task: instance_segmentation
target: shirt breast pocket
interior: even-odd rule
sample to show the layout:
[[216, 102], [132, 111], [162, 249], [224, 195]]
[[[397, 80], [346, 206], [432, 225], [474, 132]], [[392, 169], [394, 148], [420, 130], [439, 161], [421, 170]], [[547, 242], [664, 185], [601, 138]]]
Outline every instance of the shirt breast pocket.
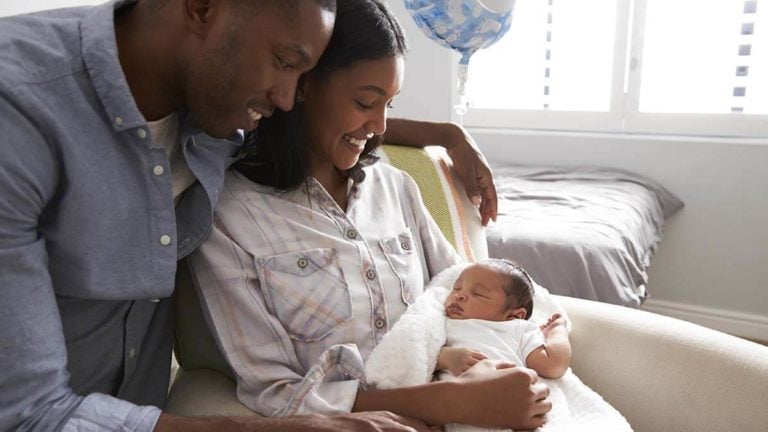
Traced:
[[400, 282], [402, 296], [402, 300], [409, 306], [414, 300], [423, 290], [424, 281], [423, 277], [422, 264], [418, 253], [416, 249], [413, 237], [410, 231], [405, 231], [395, 236], [383, 239], [379, 243], [392, 269], [397, 276]]
[[257, 258], [256, 265], [259, 271], [266, 305], [270, 312], [280, 320], [292, 339], [304, 342], [313, 342], [321, 340], [333, 332], [335, 328], [352, 318], [352, 310], [350, 294], [336, 252], [332, 249], [313, 249], [300, 252]]

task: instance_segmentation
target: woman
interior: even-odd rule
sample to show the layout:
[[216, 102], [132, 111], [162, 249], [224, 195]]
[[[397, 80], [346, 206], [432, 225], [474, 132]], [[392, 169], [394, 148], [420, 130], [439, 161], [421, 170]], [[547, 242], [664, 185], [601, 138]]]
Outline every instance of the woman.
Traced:
[[305, 77], [292, 112], [276, 112], [272, 118], [263, 119], [247, 153], [228, 176], [220, 200], [211, 237], [191, 258], [193, 278], [215, 337], [235, 373], [241, 402], [265, 416], [314, 412], [327, 414], [354, 411], [387, 410], [435, 424], [455, 422], [496, 426], [537, 427], [548, 408], [545, 389], [533, 384], [534, 378], [520, 368], [489, 372], [478, 378], [386, 391], [364, 390], [363, 361], [431, 277], [460, 260], [425, 209], [415, 183], [404, 173], [384, 164], [375, 164], [374, 152], [386, 127], [386, 110], [403, 82], [405, 39], [396, 18], [377, 0], [340, 1], [332, 39], [315, 69]]

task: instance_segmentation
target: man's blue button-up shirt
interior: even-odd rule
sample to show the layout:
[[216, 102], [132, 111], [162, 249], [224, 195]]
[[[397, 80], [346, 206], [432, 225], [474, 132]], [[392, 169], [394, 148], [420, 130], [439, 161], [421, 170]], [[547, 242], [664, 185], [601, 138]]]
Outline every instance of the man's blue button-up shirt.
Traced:
[[186, 192], [174, 210], [169, 163], [163, 147], [154, 143], [145, 120], [136, 107], [118, 60], [113, 13], [127, 2], [116, 2], [93, 8], [75, 8], [0, 19], [0, 430], [152, 430], [166, 399], [173, 331], [171, 298], [177, 260], [192, 251], [207, 234], [225, 170], [243, 141], [238, 135], [229, 140], [211, 139], [194, 126], [191, 116], [181, 114], [181, 144], [187, 163], [199, 182]]

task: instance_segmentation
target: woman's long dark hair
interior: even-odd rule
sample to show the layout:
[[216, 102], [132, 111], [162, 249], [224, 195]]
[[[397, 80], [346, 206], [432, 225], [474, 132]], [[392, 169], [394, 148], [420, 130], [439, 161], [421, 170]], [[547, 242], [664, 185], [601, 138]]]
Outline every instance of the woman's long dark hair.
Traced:
[[[304, 183], [310, 175], [310, 149], [306, 132], [306, 114], [302, 103], [297, 103], [291, 112], [276, 110], [272, 116], [261, 120], [257, 129], [246, 134], [243, 157], [234, 164], [233, 168], [255, 182], [283, 190], [295, 189]], [[404, 55], [407, 49], [403, 30], [388, 8], [380, 0], [338, 0], [335, 26], [329, 43], [314, 69], [308, 73], [314, 80], [323, 81], [336, 71], [350, 67], [356, 62], [364, 60], [374, 60], [386, 57]], [[368, 140], [357, 164], [345, 173], [359, 182], [365, 177], [362, 168], [375, 162], [378, 158], [374, 153], [381, 143], [381, 136], [376, 136]]]

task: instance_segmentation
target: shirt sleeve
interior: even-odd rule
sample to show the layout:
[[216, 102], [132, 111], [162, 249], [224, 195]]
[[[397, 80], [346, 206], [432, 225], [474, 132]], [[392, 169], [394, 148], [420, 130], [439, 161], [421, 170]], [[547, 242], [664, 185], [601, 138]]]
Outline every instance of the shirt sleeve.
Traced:
[[454, 265], [464, 261], [447, 239], [424, 204], [422, 196], [416, 183], [407, 173], [402, 172], [405, 190], [418, 227], [418, 232], [423, 247], [427, 268], [429, 272], [429, 279], [431, 279], [443, 270]]
[[0, 372], [0, 430], [57, 430], [62, 428], [80, 431], [83, 420], [100, 426], [101, 430], [151, 431], [159, 413], [158, 408], [140, 407], [103, 395], [77, 396], [68, 385], [67, 354], [61, 321], [47, 262], [46, 240], [39, 231], [38, 221], [55, 197], [58, 173], [55, 153], [31, 121], [0, 95], [0, 221]]
[[128, 402], [103, 394], [94, 393], [85, 397], [64, 426], [63, 432], [92, 431], [153, 431], [161, 413], [159, 408], [151, 406], [137, 406]]
[[526, 321], [521, 333], [519, 351], [522, 360], [526, 361], [531, 352], [544, 345], [546, 342], [539, 326], [532, 322]]
[[282, 416], [306, 413], [334, 414], [351, 412], [357, 395], [358, 387], [364, 376], [361, 354], [352, 344], [330, 346], [305, 373], [296, 355], [293, 341], [279, 319], [268, 311], [257, 274], [253, 257], [227, 236], [218, 219], [208, 239], [190, 258], [190, 266], [193, 282], [200, 295], [202, 309], [219, 347], [235, 373], [238, 399], [248, 407], [265, 416]]

